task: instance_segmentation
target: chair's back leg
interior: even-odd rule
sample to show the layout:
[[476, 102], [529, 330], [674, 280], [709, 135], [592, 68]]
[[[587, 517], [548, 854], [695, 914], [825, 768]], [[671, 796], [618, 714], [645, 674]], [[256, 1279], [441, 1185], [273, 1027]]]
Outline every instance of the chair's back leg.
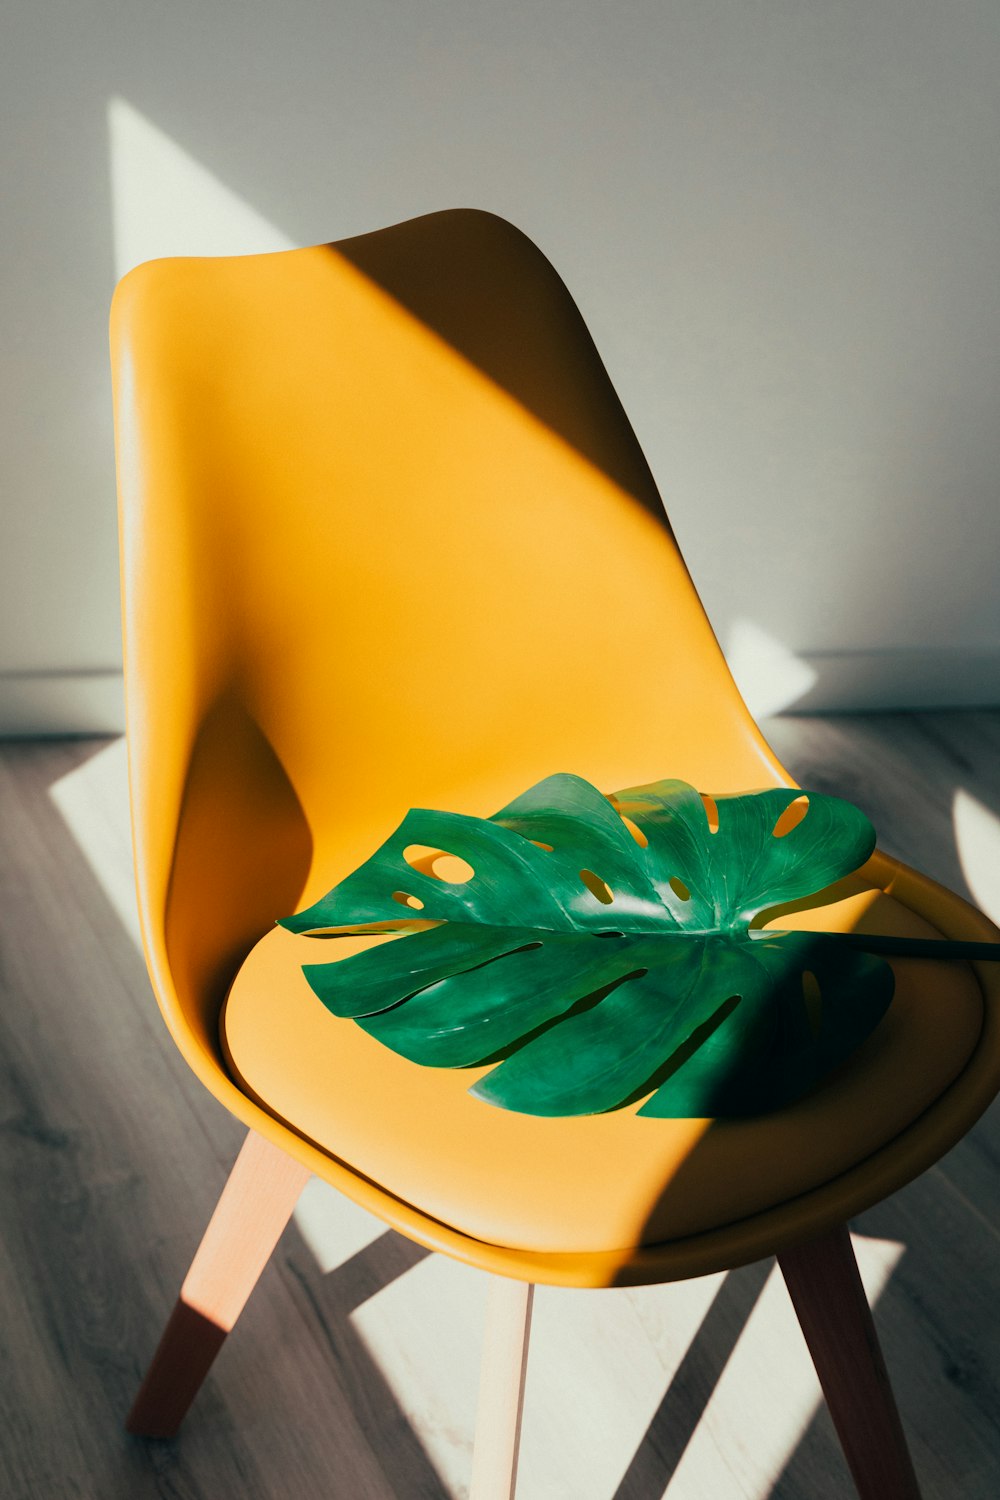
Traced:
[[307, 1168], [251, 1130], [239, 1154], [181, 1288], [181, 1293], [126, 1422], [129, 1431], [139, 1435], [160, 1438], [174, 1436], [223, 1342], [242, 1311], [287, 1222], [310, 1174]]
[[534, 1285], [494, 1275], [490, 1282], [486, 1314], [482, 1369], [469, 1500], [513, 1500], [515, 1492]]
[[920, 1500], [919, 1489], [846, 1224], [819, 1238], [784, 1251], [777, 1257], [861, 1500]]

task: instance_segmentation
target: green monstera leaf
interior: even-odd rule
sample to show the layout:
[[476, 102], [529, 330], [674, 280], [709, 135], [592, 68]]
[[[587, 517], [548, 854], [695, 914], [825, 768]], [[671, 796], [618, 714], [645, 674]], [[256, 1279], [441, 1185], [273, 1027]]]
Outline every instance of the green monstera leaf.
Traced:
[[470, 1091], [493, 1105], [533, 1115], [562, 1116], [606, 1111], [649, 1094], [639, 1113], [646, 1116], [739, 1115], [774, 1109], [802, 1094], [857, 1047], [879, 1022], [893, 997], [893, 972], [883, 960], [813, 933], [749, 934], [748, 924], [767, 909], [817, 892], [861, 865], [874, 848], [874, 829], [857, 807], [834, 797], [785, 789], [707, 799], [682, 781], [663, 781], [607, 797], [579, 776], [549, 776], [489, 819], [415, 809], [374, 855], [315, 905], [281, 923], [293, 932], [393, 931], [408, 934], [340, 962], [304, 966], [307, 981], [325, 1006], [414, 1063], [451, 1068], [497, 1063]]

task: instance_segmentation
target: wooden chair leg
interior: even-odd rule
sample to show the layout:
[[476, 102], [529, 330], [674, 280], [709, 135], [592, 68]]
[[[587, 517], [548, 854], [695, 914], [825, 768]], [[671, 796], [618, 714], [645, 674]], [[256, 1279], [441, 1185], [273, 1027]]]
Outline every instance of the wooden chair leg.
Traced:
[[145, 1437], [168, 1438], [175, 1434], [222, 1344], [237, 1320], [292, 1213], [297, 1200], [310, 1175], [307, 1169], [252, 1130], [245, 1140], [181, 1288], [180, 1295], [126, 1422], [128, 1431]]
[[782, 1252], [778, 1261], [861, 1500], [920, 1500], [918, 1485], [846, 1224], [815, 1240]]
[[486, 1314], [482, 1369], [473, 1459], [473, 1471], [469, 1500], [514, 1500], [523, 1408], [525, 1380], [534, 1285], [496, 1276], [491, 1278]]

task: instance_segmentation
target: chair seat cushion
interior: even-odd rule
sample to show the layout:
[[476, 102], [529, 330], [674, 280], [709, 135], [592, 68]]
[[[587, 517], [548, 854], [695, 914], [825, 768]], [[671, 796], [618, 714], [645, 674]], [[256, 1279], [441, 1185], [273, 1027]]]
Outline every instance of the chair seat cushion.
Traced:
[[[544, 1252], [600, 1252], [671, 1241], [734, 1223], [827, 1183], [895, 1138], [945, 1090], [975, 1050], [983, 1020], [983, 998], [973, 970], [962, 963], [893, 959], [897, 988], [887, 1015], [858, 1052], [807, 1096], [775, 1114], [737, 1121], [637, 1119], [638, 1104], [599, 1116], [547, 1119], [506, 1112], [471, 1097], [467, 1089], [487, 1069], [441, 1070], [416, 1066], [377, 1043], [353, 1022], [331, 1016], [302, 976], [301, 965], [347, 956], [364, 941], [348, 938], [321, 942], [276, 928], [258, 943], [239, 970], [224, 1008], [221, 1027], [224, 1052], [237, 1083], [266, 1109], [341, 1163], [429, 1216], [473, 1238], [516, 1249]], [[782, 916], [771, 925], [785, 928], [863, 930], [921, 937], [940, 936], [923, 918], [881, 891], [855, 887], [855, 893], [831, 904]]]

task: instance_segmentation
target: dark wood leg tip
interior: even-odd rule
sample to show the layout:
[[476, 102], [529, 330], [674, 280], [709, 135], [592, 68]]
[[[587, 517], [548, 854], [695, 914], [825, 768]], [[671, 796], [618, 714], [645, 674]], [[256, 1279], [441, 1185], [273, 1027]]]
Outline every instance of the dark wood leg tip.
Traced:
[[920, 1500], [919, 1488], [846, 1224], [813, 1241], [781, 1252], [777, 1258], [861, 1500]]
[[125, 1422], [126, 1431], [147, 1438], [165, 1439], [174, 1437], [227, 1335], [227, 1331], [179, 1299], [175, 1306], [145, 1378]]

